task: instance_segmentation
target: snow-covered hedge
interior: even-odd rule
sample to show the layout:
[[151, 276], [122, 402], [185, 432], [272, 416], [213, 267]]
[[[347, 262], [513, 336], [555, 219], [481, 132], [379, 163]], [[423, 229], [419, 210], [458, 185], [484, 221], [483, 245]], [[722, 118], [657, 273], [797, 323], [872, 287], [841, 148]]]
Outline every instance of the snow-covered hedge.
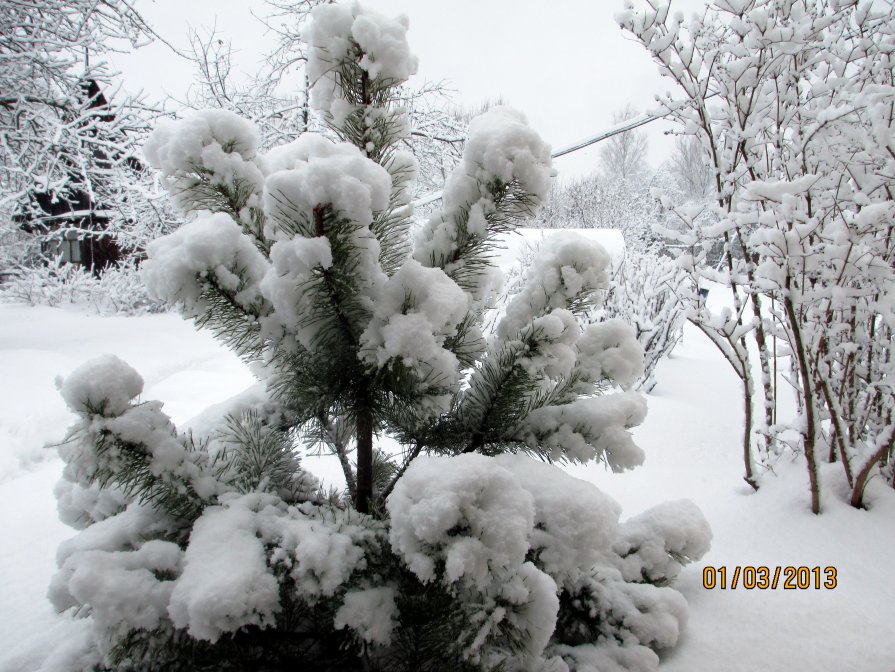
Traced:
[[690, 293], [687, 276], [672, 259], [652, 252], [633, 249], [627, 252], [624, 260], [616, 272], [605, 300], [604, 308], [599, 314], [602, 319], [618, 318], [633, 326], [637, 339], [644, 351], [644, 362], [643, 371], [636, 382], [635, 388], [648, 392], [656, 385], [655, 369], [661, 359], [669, 355], [682, 337], [687, 310], [684, 300]]
[[63, 263], [59, 257], [45, 265], [23, 266], [9, 273], [0, 287], [0, 301], [12, 303], [53, 306], [66, 305], [77, 305], [102, 315], [137, 315], [164, 311], [168, 308], [162, 301], [150, 296], [137, 268], [131, 264], [108, 267], [97, 276], [78, 265]]

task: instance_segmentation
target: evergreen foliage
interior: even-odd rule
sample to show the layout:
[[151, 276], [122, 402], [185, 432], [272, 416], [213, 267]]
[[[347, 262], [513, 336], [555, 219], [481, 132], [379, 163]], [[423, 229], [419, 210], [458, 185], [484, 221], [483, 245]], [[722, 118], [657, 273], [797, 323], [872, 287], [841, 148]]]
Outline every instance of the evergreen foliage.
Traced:
[[[445, 185], [443, 205], [412, 242], [408, 234], [414, 159], [398, 147], [410, 130], [395, 93], [417, 65], [405, 42], [406, 19], [390, 20], [354, 4], [318, 7], [307, 31], [311, 102], [342, 142], [311, 134], [260, 155], [253, 127], [231, 113], [213, 109], [158, 127], [145, 152], [161, 171], [188, 223], [150, 247], [144, 273], [151, 290], [217, 335], [258, 372], [259, 388], [233, 401], [218, 420], [192, 434], [178, 433], [156, 402], [139, 402], [143, 380], [115, 357], [90, 361], [62, 382], [61, 392], [79, 420], [60, 450], [68, 466], [59, 492], [62, 517], [85, 530], [62, 547], [50, 596], [56, 607], [91, 619], [81, 669], [262, 670], [561, 670], [582, 669], [596, 656], [630, 670], [656, 670], [656, 649], [673, 645], [687, 616], [683, 598], [666, 586], [686, 560], [702, 556], [712, 535], [693, 506], [651, 512], [620, 526], [618, 506], [600, 491], [545, 462], [602, 460], [614, 469], [632, 468], [644, 458], [627, 431], [645, 415], [645, 403], [629, 389], [642, 369], [642, 353], [630, 329], [616, 321], [582, 325], [606, 285], [609, 257], [598, 245], [563, 235], [534, 262], [519, 293], [506, 306], [492, 333], [482, 327], [495, 287], [489, 256], [498, 233], [510, 230], [545, 199], [552, 171], [547, 147], [518, 112], [498, 107], [471, 122], [464, 157]], [[304, 447], [331, 453], [343, 468], [348, 496], [326, 494], [300, 463]]]

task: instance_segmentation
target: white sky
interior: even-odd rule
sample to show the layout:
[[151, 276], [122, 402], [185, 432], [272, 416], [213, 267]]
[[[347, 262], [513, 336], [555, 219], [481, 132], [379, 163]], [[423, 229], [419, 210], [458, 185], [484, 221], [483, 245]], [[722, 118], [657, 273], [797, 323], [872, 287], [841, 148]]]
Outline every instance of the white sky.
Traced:
[[[420, 62], [418, 80], [449, 80], [460, 104], [473, 104], [500, 96], [527, 115], [530, 122], [555, 149], [592, 135], [611, 126], [612, 113], [630, 102], [641, 112], [653, 106], [655, 93], [669, 89], [671, 82], [662, 79], [646, 51], [620, 30], [611, 17], [622, 7], [622, 0], [489, 0], [366, 0], [366, 4], [388, 15], [403, 13], [410, 17], [409, 41]], [[160, 34], [180, 49], [187, 48], [187, 26], [217, 26], [222, 36], [230, 39], [238, 53], [235, 63], [237, 69], [253, 72], [272, 38], [265, 36], [263, 25], [251, 14], [267, 14], [263, 0], [138, 0], [136, 7]], [[115, 58], [115, 65], [123, 71], [128, 88], [142, 88], [151, 95], [169, 93], [182, 97], [194, 74], [189, 64], [161, 45], [150, 45], [133, 56]], [[556, 160], [561, 178], [585, 174], [597, 169], [598, 145]], [[663, 134], [664, 122], [655, 122], [642, 128], [648, 132], [651, 164], [656, 165], [668, 157], [674, 140]], [[702, 7], [702, 0], [675, 0], [672, 8], [688, 13]]]

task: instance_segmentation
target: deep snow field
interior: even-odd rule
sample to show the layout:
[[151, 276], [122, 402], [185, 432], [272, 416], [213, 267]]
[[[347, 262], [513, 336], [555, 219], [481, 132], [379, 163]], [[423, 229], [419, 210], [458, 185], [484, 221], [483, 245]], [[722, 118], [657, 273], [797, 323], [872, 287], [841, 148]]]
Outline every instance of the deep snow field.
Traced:
[[[762, 489], [756, 494], [743, 482], [740, 453], [741, 405], [737, 380], [707, 340], [689, 325], [683, 341], [657, 371], [658, 384], [648, 397], [649, 415], [634, 437], [648, 455], [642, 468], [615, 475], [596, 465], [569, 468], [574, 475], [594, 482], [620, 502], [626, 518], [664, 500], [690, 498], [702, 508], [714, 531], [712, 549], [699, 564], [685, 568], [676, 585], [690, 603], [690, 623], [676, 649], [662, 653], [662, 672], [802, 672], [895, 672], [895, 492], [875, 478], [868, 487], [869, 512], [850, 509], [831, 485], [823, 491], [824, 512], [818, 517], [809, 513], [806, 469], [800, 460], [783, 459], [761, 477]], [[102, 318], [71, 307], [63, 309], [0, 304], [0, 577], [0, 671], [53, 670], [51, 654], [80, 624], [54, 613], [45, 597], [58, 543], [74, 533], [57, 520], [53, 490], [63, 463], [45, 443], [61, 440], [72, 417], [55, 389], [54, 379], [100, 353], [114, 353], [135, 367], [147, 381], [143, 399], [160, 399], [179, 427], [210, 404], [221, 401], [249, 387], [253, 378], [236, 357], [175, 314]], [[763, 566], [836, 567], [836, 589], [783, 590], [704, 589], [703, 567]]]

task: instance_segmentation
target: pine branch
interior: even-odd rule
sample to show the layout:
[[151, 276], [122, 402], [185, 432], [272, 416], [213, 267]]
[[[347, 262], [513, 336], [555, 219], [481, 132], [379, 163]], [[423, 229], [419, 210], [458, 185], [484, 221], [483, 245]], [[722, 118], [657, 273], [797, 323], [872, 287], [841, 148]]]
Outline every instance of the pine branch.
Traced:
[[228, 415], [225, 420], [225, 430], [221, 438], [226, 447], [224, 454], [219, 457], [215, 474], [219, 480], [231, 484], [240, 492], [268, 491], [287, 495], [289, 501], [310, 500], [315, 493], [317, 482], [302, 470], [298, 457], [294, 454], [290, 431], [268, 425], [254, 408], [238, 416]]
[[519, 364], [520, 360], [531, 353], [532, 345], [530, 341], [514, 339], [501, 344], [497, 351], [488, 355], [480, 367], [473, 372], [467, 390], [461, 395], [456, 414], [468, 437], [466, 446], [460, 452], [467, 453], [481, 449], [488, 442], [500, 439], [506, 431], [515, 426], [525, 403], [525, 399], [537, 390], [538, 385]]
[[[194, 521], [212, 500], [197, 493], [194, 484], [196, 478], [209, 474], [211, 468], [205, 443], [195, 443], [191, 435], [178, 435], [156, 401], [128, 407], [120, 416], [107, 416], [105, 407], [88, 405], [82, 413], [84, 420], [76, 425], [61, 445], [67, 462], [66, 477], [85, 486], [95, 483], [102, 488], [114, 487], [121, 490], [127, 498], [146, 504], [173, 517], [189, 521]], [[166, 460], [161, 463], [168, 468], [160, 470], [155, 461], [156, 450], [168, 455], [179, 453], [179, 465]], [[134, 427], [149, 427], [144, 440], [138, 440], [132, 436]]]
[[353, 502], [356, 497], [357, 488], [355, 472], [348, 457], [349, 450], [350, 434], [340, 431], [338, 427], [334, 426], [329, 416], [321, 411], [318, 415], [315, 425], [319, 430], [315, 436], [316, 440], [326, 446], [330, 452], [338, 457], [345, 478], [349, 496]]
[[493, 258], [491, 253], [499, 247], [499, 237], [515, 230], [519, 222], [533, 216], [538, 204], [516, 179], [508, 183], [497, 181], [480, 186], [482, 198], [487, 196], [494, 207], [485, 213], [486, 231], [484, 236], [469, 231], [468, 223], [473, 203], [469, 202], [450, 213], [441, 213], [442, 222], [450, 217], [455, 227], [456, 235], [450, 251], [439, 254], [431, 252], [428, 261], [431, 266], [442, 268], [458, 285], [467, 291], [473, 291], [478, 284], [480, 276], [491, 267]]
[[[197, 328], [207, 327], [223, 343], [246, 361], [257, 361], [264, 351], [264, 343], [260, 340], [261, 329], [259, 319], [269, 313], [270, 307], [265, 304], [246, 306], [235, 299], [236, 295], [245, 287], [241, 286], [234, 291], [222, 287], [210, 273], [198, 280], [204, 287], [199, 299], [204, 306], [202, 313], [196, 317], [195, 323]], [[235, 268], [230, 270], [238, 277], [244, 277], [244, 271]]]
[[264, 234], [265, 217], [263, 210], [255, 206], [248, 206], [251, 197], [256, 195], [256, 187], [245, 178], [233, 177], [232, 184], [225, 184], [215, 179], [215, 172], [201, 166], [194, 166], [191, 173], [183, 184], [179, 184], [171, 194], [184, 203], [186, 210], [194, 212], [202, 210], [226, 213], [243, 228], [246, 234], [250, 236], [256, 246], [265, 256], [269, 256], [272, 243]]

